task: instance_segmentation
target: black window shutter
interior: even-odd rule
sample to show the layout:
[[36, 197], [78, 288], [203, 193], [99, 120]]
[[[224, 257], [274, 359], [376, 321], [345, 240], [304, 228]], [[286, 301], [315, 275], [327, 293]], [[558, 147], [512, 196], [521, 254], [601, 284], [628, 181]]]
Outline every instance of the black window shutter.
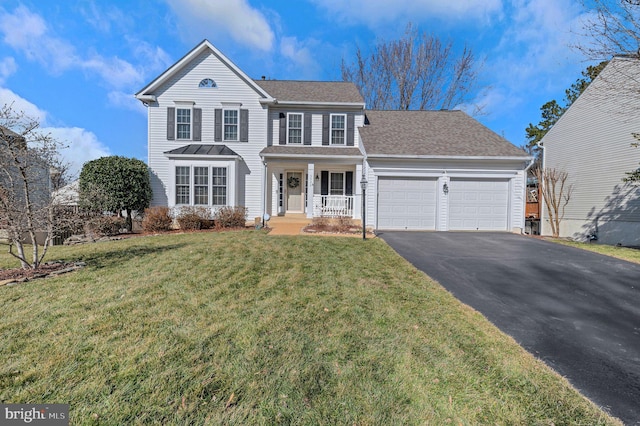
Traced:
[[347, 141], [346, 139], [347, 146], [354, 146], [354, 115], [352, 114], [348, 114], [347, 117]]
[[312, 120], [312, 114], [310, 113], [305, 113], [304, 116], [304, 145], [311, 145]]
[[279, 116], [279, 144], [281, 145], [285, 145], [286, 143], [286, 127], [287, 123], [286, 122], [287, 118], [285, 113], [280, 113]]
[[201, 141], [202, 125], [202, 109], [198, 108], [193, 108], [193, 141]]
[[222, 141], [222, 109], [215, 109], [214, 114], [214, 141], [218, 142]]
[[323, 118], [322, 139], [322, 145], [329, 145], [329, 129], [330, 123], [329, 125], [330, 118], [329, 114], [323, 114]]
[[249, 140], [248, 132], [249, 122], [249, 110], [247, 109], [241, 109], [240, 112], [240, 142], [248, 142]]
[[329, 172], [327, 171], [321, 171], [321, 195], [328, 195], [329, 189]]
[[353, 195], [353, 171], [346, 171], [345, 174], [345, 181], [346, 179], [345, 186], [345, 195], [349, 196]]
[[167, 140], [175, 140], [175, 108], [173, 107], [168, 107], [167, 110]]

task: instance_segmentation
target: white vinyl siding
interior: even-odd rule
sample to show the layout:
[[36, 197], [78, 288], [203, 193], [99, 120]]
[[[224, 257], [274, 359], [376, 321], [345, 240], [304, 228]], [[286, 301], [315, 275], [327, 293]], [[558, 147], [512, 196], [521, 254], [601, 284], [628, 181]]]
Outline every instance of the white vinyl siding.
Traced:
[[[226, 205], [241, 205], [249, 208], [249, 218], [261, 216], [263, 207], [262, 182], [264, 168], [259, 153], [267, 144], [267, 110], [259, 103], [260, 95], [242, 79], [212, 52], [208, 51], [197, 56], [181, 70], [156, 90], [158, 101], [148, 105], [148, 157], [153, 195], [152, 205], [173, 207], [176, 203], [175, 182], [175, 162], [163, 153], [189, 143], [176, 140], [167, 140], [167, 108], [184, 108], [183, 102], [191, 104], [202, 111], [202, 144], [213, 144], [215, 129], [214, 121], [215, 109], [221, 109], [230, 104], [242, 105], [238, 108], [249, 110], [249, 143], [236, 141], [222, 141], [240, 157], [242, 166], [241, 170], [228, 168]], [[215, 75], [216, 88], [207, 90], [198, 87], [201, 80]], [[215, 161], [217, 158], [202, 158], [206, 161]]]

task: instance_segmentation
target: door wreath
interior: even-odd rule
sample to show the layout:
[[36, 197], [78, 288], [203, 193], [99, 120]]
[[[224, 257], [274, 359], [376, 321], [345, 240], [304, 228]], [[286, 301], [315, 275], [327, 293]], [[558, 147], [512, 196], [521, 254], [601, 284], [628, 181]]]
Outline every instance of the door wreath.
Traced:
[[287, 181], [288, 187], [292, 189], [297, 188], [300, 184], [300, 179], [294, 176], [290, 176]]

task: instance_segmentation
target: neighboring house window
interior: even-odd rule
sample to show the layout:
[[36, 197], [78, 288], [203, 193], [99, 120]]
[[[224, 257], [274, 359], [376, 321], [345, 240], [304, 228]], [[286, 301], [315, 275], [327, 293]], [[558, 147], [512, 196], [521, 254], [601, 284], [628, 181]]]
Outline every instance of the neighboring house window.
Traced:
[[210, 78], [206, 78], [202, 80], [201, 80], [199, 84], [199, 87], [202, 88], [216, 88], [217, 86], [214, 80]]
[[238, 110], [224, 110], [224, 141], [238, 141]]
[[181, 108], [176, 108], [176, 129], [177, 139], [191, 139], [191, 109]]
[[227, 204], [227, 169], [222, 167], [212, 167], [212, 204], [222, 206]]
[[345, 135], [346, 115], [341, 114], [339, 115], [331, 115], [331, 126], [330, 130], [331, 138], [331, 145], [345, 145]]
[[302, 144], [303, 138], [303, 114], [297, 113], [288, 113], [288, 143], [293, 144]]
[[177, 166], [176, 169], [176, 204], [190, 204], [190, 168], [183, 166]]
[[209, 181], [208, 177], [209, 175], [209, 167], [194, 167], [194, 205], [208, 205]]
[[344, 195], [344, 183], [345, 181], [344, 177], [344, 173], [335, 173], [331, 172], [330, 175], [330, 180], [329, 195]]

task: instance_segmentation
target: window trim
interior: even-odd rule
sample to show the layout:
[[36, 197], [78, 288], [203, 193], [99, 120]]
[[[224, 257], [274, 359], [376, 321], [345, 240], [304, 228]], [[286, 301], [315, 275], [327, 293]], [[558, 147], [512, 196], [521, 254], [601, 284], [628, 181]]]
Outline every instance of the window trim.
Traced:
[[[299, 145], [304, 145], [304, 113], [300, 112], [288, 112], [287, 115], [286, 138], [286, 144]], [[300, 130], [300, 142], [291, 142], [290, 137], [290, 130], [297, 130]], [[300, 123], [299, 128], [291, 128], [291, 122], [290, 117], [294, 115], [300, 116]]]
[[[175, 110], [175, 140], [192, 140], [193, 136], [193, 107], [184, 105], [176, 105]], [[180, 137], [179, 126], [186, 123], [180, 123], [178, 120], [179, 110], [189, 110], [189, 124], [188, 122], [189, 136], [186, 138]]]
[[[240, 108], [222, 108], [222, 140], [226, 142], [238, 142], [240, 139]], [[227, 125], [226, 120], [226, 112], [230, 112], [235, 111], [236, 115], [236, 124], [229, 124], [229, 126], [235, 126], [236, 130], [235, 139], [228, 139], [227, 136], [226, 129]]]
[[[347, 142], [347, 114], [342, 113], [340, 114], [330, 114], [329, 123], [329, 144], [332, 145], [342, 146], [346, 146]], [[333, 135], [334, 130], [342, 130], [343, 132], [342, 143], [338, 143], [334, 142], [334, 133]], [[334, 117], [343, 117], [343, 126], [341, 129], [337, 128], [334, 128]]]

